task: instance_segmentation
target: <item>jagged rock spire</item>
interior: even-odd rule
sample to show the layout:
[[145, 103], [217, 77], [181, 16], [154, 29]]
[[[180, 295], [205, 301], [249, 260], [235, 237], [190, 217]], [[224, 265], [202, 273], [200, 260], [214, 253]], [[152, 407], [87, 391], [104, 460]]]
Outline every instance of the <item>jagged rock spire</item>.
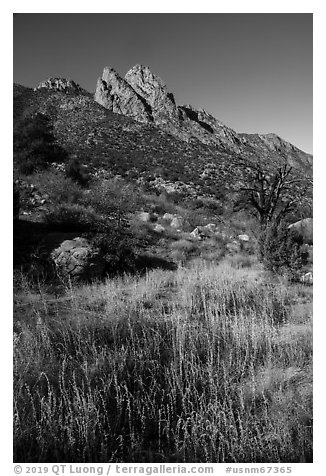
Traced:
[[98, 79], [94, 97], [95, 101], [113, 112], [129, 116], [141, 122], [152, 122], [151, 108], [147, 104], [145, 100], [140, 96], [136, 92], [113, 68], [105, 67], [102, 74], [102, 77]]

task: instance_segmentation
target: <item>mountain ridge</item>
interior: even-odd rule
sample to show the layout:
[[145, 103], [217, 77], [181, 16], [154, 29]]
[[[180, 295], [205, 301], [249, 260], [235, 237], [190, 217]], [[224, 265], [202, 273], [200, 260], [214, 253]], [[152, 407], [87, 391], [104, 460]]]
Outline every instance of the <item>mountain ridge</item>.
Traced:
[[[213, 144], [220, 147], [234, 148], [235, 152], [240, 152], [239, 145], [251, 143], [259, 139], [270, 149], [281, 149], [306, 155], [312, 166], [312, 154], [303, 151], [273, 132], [265, 133], [255, 133], [237, 132], [212, 115], [203, 108], [197, 108], [190, 104], [184, 105], [176, 103], [173, 93], [169, 92], [164, 82], [157, 76], [152, 73], [149, 67], [138, 64], [129, 70], [123, 78], [115, 69], [107, 66], [103, 70], [102, 76], [98, 79], [93, 99], [107, 109], [115, 113], [122, 114], [145, 123], [153, 123], [183, 140], [188, 140], [194, 137], [207, 144]], [[48, 80], [42, 81], [34, 91], [44, 88], [66, 92], [70, 89], [79, 94], [92, 95], [74, 81], [63, 78], [49, 78]], [[164, 108], [163, 116], [158, 113], [154, 118], [152, 112], [158, 104]], [[132, 90], [136, 99], [130, 103], [130, 94]], [[121, 99], [128, 103], [127, 108], [121, 103]], [[138, 111], [135, 107], [135, 102], [142, 107]], [[166, 120], [167, 114], [169, 118], [168, 124]], [[118, 99], [119, 105], [113, 98]], [[129, 92], [124, 91], [127, 86]], [[179, 126], [182, 120], [182, 127]]]
[[[71, 80], [52, 78], [42, 82], [35, 90], [14, 84], [14, 119], [16, 123], [27, 114], [39, 112], [50, 117], [56, 139], [70, 154], [76, 155], [81, 162], [94, 169], [105, 169], [111, 173], [151, 184], [160, 176], [189, 189], [195, 194], [214, 194], [217, 188], [228, 189], [237, 178], [237, 167], [243, 159], [282, 163], [287, 163], [310, 176], [312, 172], [312, 156], [304, 152], [275, 134], [258, 134], [238, 133], [221, 122], [202, 108], [196, 108], [190, 105], [178, 105], [162, 80], [151, 73], [148, 68], [138, 66], [132, 68], [125, 76], [133, 83], [137, 91], [112, 68], [106, 67], [97, 83], [97, 93], [93, 95]], [[104, 100], [105, 104], [100, 104], [93, 97]]]

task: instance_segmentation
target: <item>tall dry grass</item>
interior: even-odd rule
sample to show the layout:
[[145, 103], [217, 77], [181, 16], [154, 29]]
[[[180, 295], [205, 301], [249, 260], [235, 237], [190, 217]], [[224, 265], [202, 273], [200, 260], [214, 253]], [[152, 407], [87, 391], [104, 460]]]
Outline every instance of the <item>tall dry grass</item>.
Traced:
[[198, 262], [192, 268], [175, 271], [153, 271], [142, 277], [125, 276], [102, 283], [67, 289], [65, 297], [55, 298], [40, 294], [33, 298], [27, 288], [17, 299], [14, 341], [14, 459], [18, 462], [303, 462], [312, 460], [312, 416], [311, 383], [312, 334], [310, 318], [298, 323], [292, 305], [297, 291], [281, 285], [265, 284], [252, 269], [236, 269], [229, 265], [211, 266]]

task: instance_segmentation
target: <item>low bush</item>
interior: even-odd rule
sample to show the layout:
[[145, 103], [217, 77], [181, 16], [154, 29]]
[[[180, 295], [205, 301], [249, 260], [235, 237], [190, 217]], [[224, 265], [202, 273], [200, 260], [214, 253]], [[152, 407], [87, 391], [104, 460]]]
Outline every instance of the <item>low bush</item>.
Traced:
[[280, 275], [286, 275], [292, 280], [297, 280], [308, 261], [309, 254], [303, 245], [303, 241], [301, 237], [293, 233], [285, 222], [278, 223], [272, 223], [264, 228], [258, 241], [258, 246], [259, 258], [266, 269]]
[[91, 177], [86, 167], [80, 163], [80, 162], [77, 157], [72, 157], [68, 162], [65, 169], [66, 173], [66, 176], [82, 187], [86, 187], [90, 183]]
[[88, 193], [84, 197], [83, 202], [86, 206], [90, 205], [98, 213], [111, 219], [114, 219], [118, 222], [137, 209], [139, 204], [140, 196], [139, 190], [131, 184], [126, 183], [124, 180], [109, 179], [96, 182], [94, 182]]
[[62, 204], [52, 207], [50, 211], [46, 213], [44, 218], [46, 223], [55, 227], [63, 231], [82, 231], [86, 232], [93, 230], [94, 232], [101, 231], [101, 227], [104, 226], [103, 219], [102, 217], [98, 215], [92, 207], [87, 207], [83, 205], [77, 204], [62, 203]]
[[83, 190], [79, 185], [70, 178], [66, 176], [63, 172], [51, 169], [49, 169], [40, 173], [34, 174], [28, 177], [28, 183], [32, 183], [41, 194], [46, 194], [49, 198], [52, 204], [75, 204], [79, 202], [83, 195]]

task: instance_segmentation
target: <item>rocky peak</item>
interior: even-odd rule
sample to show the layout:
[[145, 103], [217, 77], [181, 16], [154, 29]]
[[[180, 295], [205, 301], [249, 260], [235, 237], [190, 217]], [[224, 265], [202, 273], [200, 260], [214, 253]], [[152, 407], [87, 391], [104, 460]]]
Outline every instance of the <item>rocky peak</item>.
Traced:
[[34, 89], [34, 91], [41, 89], [52, 89], [63, 92], [74, 92], [79, 93], [83, 92], [83, 90], [78, 84], [71, 80], [68, 80], [64, 78], [50, 78], [40, 83], [37, 88]]
[[144, 98], [147, 104], [151, 107], [154, 119], [156, 123], [165, 122], [165, 118], [173, 118], [177, 119], [178, 115], [178, 111], [173, 94], [168, 91], [166, 86], [162, 79], [152, 73], [148, 67], [138, 64], [129, 70], [125, 76], [125, 79], [131, 86], [135, 90], [137, 94]]
[[141, 122], [152, 122], [152, 118], [151, 109], [143, 98], [137, 94], [135, 90], [129, 85], [127, 81], [120, 76], [113, 68], [105, 67], [101, 76], [98, 80], [94, 97], [95, 101], [113, 112], [131, 117]]

